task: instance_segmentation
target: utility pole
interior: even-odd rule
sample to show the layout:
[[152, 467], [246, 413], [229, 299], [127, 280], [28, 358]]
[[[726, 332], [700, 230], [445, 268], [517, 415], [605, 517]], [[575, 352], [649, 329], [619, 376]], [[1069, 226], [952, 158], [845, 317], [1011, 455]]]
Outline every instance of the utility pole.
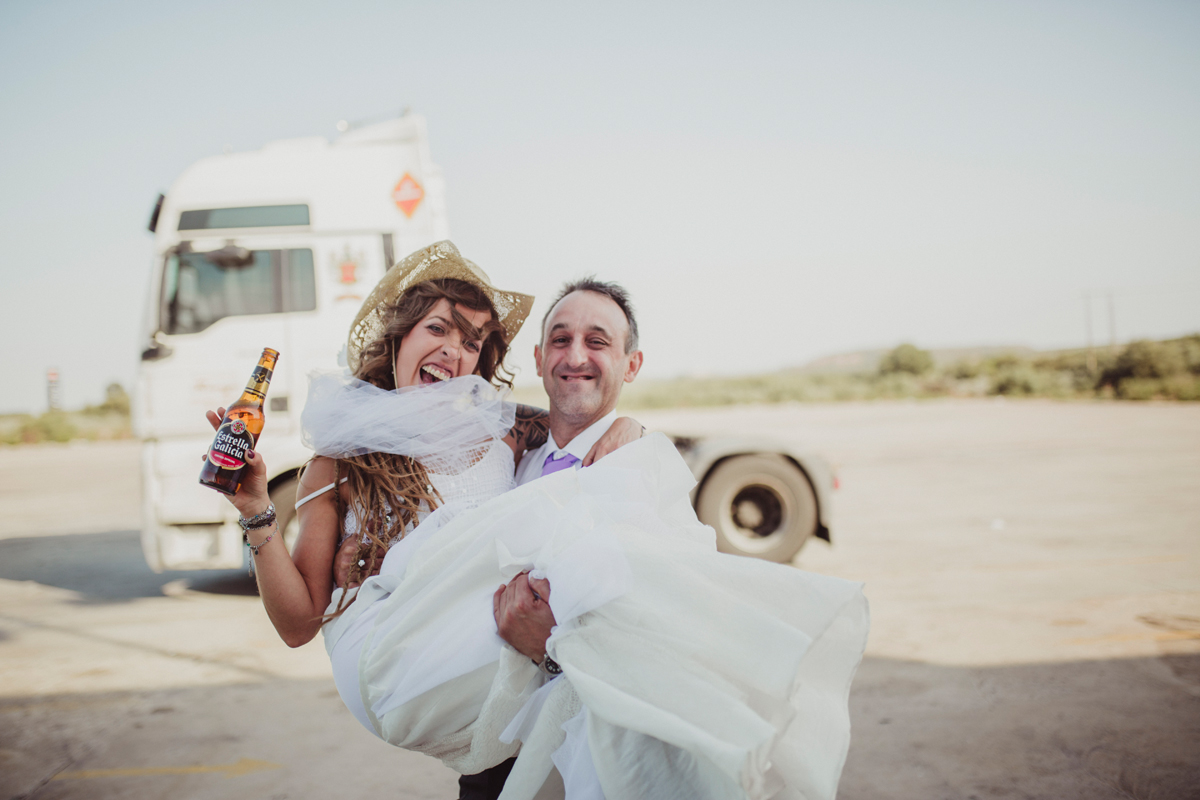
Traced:
[[1115, 308], [1113, 292], [1110, 291], [1107, 296], [1110, 334], [1110, 348], [1113, 355], [1116, 356], [1117, 346], [1117, 340], [1116, 323]]
[[1087, 367], [1089, 374], [1095, 375], [1097, 371], [1097, 365], [1093, 339], [1092, 314], [1092, 298], [1090, 293], [1085, 291], [1083, 294], [1085, 309], [1085, 322], [1087, 353]]

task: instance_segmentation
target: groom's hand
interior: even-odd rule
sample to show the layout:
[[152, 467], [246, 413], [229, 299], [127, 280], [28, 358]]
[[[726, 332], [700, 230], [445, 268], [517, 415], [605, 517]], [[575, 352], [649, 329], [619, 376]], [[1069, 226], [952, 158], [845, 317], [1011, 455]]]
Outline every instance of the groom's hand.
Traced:
[[509, 584], [500, 586], [494, 594], [494, 613], [499, 635], [520, 653], [540, 663], [545, 655], [545, 644], [556, 622], [548, 602], [550, 595], [550, 586], [547, 580], [530, 579], [527, 573], [520, 573]]
[[378, 575], [382, 564], [382, 559], [378, 559], [371, 573], [363, 573], [360, 569], [359, 581], [350, 583], [349, 576], [354, 562], [360, 559], [359, 551], [361, 542], [360, 538], [356, 536], [350, 536], [342, 544], [335, 554], [333, 569], [334, 587], [347, 589], [360, 586], [362, 581], [371, 576]]
[[353, 563], [357, 556], [358, 541], [356, 537], [350, 535], [341, 545], [335, 554], [333, 567], [334, 585], [338, 588], [347, 588], [350, 571]]

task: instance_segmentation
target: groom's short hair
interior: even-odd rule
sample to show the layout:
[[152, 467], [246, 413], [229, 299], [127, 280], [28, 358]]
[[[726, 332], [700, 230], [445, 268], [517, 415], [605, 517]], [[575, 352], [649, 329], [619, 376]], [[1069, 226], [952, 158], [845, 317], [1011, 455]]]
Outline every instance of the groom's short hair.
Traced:
[[578, 291], [586, 291], [604, 295], [613, 301], [624, 312], [628, 325], [628, 334], [625, 344], [625, 353], [629, 354], [638, 349], [638, 329], [634, 309], [627, 290], [615, 282], [596, 281], [595, 276], [587, 276], [578, 280], [565, 284], [544, 315], [541, 326], [542, 340], [545, 335], [545, 325], [551, 313], [558, 303], [571, 293]]

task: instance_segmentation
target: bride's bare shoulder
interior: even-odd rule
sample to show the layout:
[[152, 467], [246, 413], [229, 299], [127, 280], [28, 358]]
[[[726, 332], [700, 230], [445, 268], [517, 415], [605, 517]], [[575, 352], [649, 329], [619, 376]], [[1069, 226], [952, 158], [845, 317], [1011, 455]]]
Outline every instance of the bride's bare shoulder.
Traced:
[[337, 460], [317, 455], [308, 463], [302, 471], [299, 479], [300, 489], [298, 494], [302, 497], [313, 491], [321, 489], [337, 481]]

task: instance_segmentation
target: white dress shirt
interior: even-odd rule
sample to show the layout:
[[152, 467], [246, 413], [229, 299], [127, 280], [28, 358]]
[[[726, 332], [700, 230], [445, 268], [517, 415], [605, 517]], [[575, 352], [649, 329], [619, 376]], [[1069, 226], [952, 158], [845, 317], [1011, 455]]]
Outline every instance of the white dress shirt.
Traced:
[[548, 434], [547, 442], [540, 447], [525, 454], [518, 467], [515, 476], [517, 485], [522, 485], [540, 477], [547, 456], [554, 455], [557, 459], [567, 452], [581, 461], [616, 420], [617, 415], [615, 410], [605, 415], [572, 439], [567, 445], [560, 447], [555, 440], [552, 433]]

